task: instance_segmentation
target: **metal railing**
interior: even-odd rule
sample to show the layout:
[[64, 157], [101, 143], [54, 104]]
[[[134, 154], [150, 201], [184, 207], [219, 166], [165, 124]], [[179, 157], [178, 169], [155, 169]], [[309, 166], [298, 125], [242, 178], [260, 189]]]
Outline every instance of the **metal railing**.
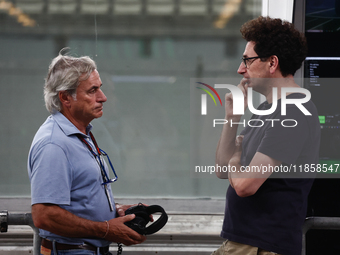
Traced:
[[[1, 232], [7, 232], [9, 225], [26, 225], [30, 226], [33, 230], [33, 255], [40, 255], [40, 246], [41, 240], [39, 236], [39, 230], [34, 225], [32, 218], [31, 213], [10, 213], [7, 211], [1, 211], [0, 216]], [[305, 221], [303, 228], [302, 251], [302, 255], [306, 255], [306, 233], [311, 229], [336, 230], [340, 230], [340, 217], [308, 217]]]
[[32, 218], [31, 213], [10, 213], [7, 211], [1, 211], [0, 214], [0, 223], [1, 229], [0, 227], [1, 232], [7, 232], [8, 228], [8, 225], [26, 225], [30, 226], [33, 230], [33, 255], [39, 255], [40, 253], [40, 246], [41, 240], [39, 236], [39, 229], [35, 227]]
[[340, 230], [340, 217], [307, 217], [303, 226], [303, 231], [302, 250], [302, 255], [306, 255], [306, 233], [311, 229], [336, 230]]

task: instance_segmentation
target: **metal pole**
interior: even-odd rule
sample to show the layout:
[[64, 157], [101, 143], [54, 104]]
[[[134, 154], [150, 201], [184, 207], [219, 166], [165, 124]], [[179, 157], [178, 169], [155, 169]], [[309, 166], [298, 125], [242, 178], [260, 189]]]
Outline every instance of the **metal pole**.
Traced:
[[302, 255], [306, 255], [306, 233], [311, 229], [323, 229], [336, 230], [340, 230], [340, 217], [307, 217], [303, 226], [303, 230], [302, 247]]
[[39, 236], [39, 229], [35, 227], [32, 218], [31, 213], [8, 213], [8, 211], [3, 211], [0, 213], [1, 227], [1, 232], [7, 232], [7, 229], [8, 225], [26, 225], [30, 226], [33, 230], [33, 255], [39, 255], [40, 253], [40, 248], [41, 240]]

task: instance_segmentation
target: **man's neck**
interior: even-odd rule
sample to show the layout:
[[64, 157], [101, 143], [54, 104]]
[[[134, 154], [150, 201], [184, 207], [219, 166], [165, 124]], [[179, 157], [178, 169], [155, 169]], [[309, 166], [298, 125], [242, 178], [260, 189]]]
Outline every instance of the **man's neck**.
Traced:
[[[288, 75], [290, 76], [279, 78], [274, 78], [273, 82], [268, 90], [267, 94], [263, 96], [265, 96], [268, 103], [271, 104], [273, 101], [273, 88], [277, 88], [277, 100], [281, 99], [281, 88], [288, 87], [301, 87], [295, 83], [294, 78], [292, 75]], [[292, 93], [287, 93], [287, 95], [291, 94]]]
[[81, 132], [86, 135], [87, 133], [86, 134], [87, 127], [89, 124], [89, 122], [85, 122], [78, 120], [71, 115], [68, 111], [62, 111], [64, 110], [60, 111], [77, 129]]

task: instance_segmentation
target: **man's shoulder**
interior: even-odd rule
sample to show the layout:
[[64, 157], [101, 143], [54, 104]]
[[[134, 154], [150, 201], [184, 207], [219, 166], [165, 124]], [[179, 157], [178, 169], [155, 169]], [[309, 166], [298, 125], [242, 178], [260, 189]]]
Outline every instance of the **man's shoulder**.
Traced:
[[50, 115], [46, 120], [40, 127], [35, 135], [34, 140], [33, 138], [32, 146], [41, 148], [42, 147], [48, 144], [55, 144], [61, 146], [65, 145], [65, 143], [69, 139], [66, 139], [67, 137], [58, 124], [53, 115]]
[[[301, 121], [309, 125], [313, 125], [317, 124], [319, 120], [318, 116], [318, 112], [316, 107], [312, 100], [307, 101], [302, 103], [298, 101], [294, 102], [290, 101], [290, 102], [283, 103], [281, 99], [280, 99], [277, 106], [276, 110], [272, 113], [271, 117], [275, 119], [284, 120], [284, 121], [288, 119], [292, 120], [296, 120], [297, 122]], [[292, 93], [287, 96], [287, 100], [302, 99], [307, 96], [305, 94], [299, 93]]]
[[[308, 100], [310, 101], [304, 103], [299, 106], [296, 104], [287, 104], [287, 111], [286, 109], [287, 114], [286, 116], [290, 118], [295, 118], [298, 120], [302, 121], [302, 123], [304, 123], [310, 127], [308, 128], [314, 128], [318, 129], [320, 125], [319, 124], [318, 110], [312, 100]], [[293, 93], [291, 98], [304, 98], [305, 96], [304, 94], [298, 93]], [[308, 113], [303, 111], [308, 110]]]

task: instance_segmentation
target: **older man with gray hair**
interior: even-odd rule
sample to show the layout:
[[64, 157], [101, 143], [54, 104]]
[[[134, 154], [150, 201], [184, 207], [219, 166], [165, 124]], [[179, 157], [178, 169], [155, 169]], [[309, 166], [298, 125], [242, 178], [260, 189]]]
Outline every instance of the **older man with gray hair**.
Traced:
[[135, 214], [125, 216], [125, 210], [133, 205], [123, 205], [115, 204], [109, 184], [114, 180], [109, 178], [108, 167], [102, 157], [107, 155], [98, 146], [91, 132], [92, 127], [90, 123], [93, 119], [101, 117], [103, 113], [103, 105], [107, 98], [102, 90], [102, 83], [95, 63], [90, 57], [79, 57], [65, 56], [60, 53], [51, 63], [45, 83], [44, 94], [46, 107], [51, 114], [38, 130], [31, 145], [28, 161], [28, 170], [31, 183], [32, 215], [35, 226], [39, 228], [42, 239], [41, 254], [57, 254], [59, 250], [63, 254], [110, 254], [109, 249], [110, 242], [118, 242], [127, 245], [139, 244], [147, 239], [128, 227], [124, 223], [133, 219]]

